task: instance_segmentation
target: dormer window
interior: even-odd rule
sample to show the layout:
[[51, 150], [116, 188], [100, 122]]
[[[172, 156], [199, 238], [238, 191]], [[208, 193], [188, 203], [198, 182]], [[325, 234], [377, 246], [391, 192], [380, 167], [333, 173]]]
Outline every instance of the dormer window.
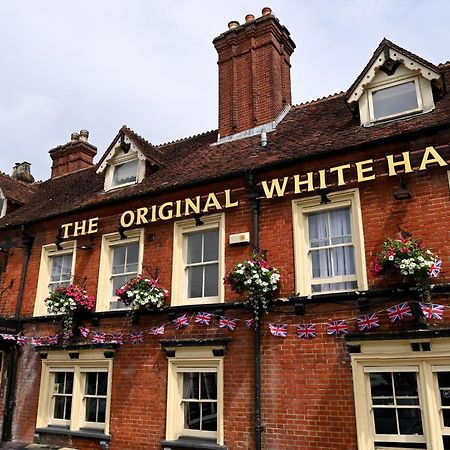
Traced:
[[113, 178], [112, 183], [112, 187], [117, 187], [130, 184], [137, 182], [138, 172], [138, 159], [133, 159], [133, 160], [120, 164], [116, 164], [114, 167]]
[[402, 82], [391, 85], [374, 88], [370, 91], [370, 102], [369, 104], [371, 117], [373, 121], [378, 121], [393, 118], [398, 116], [411, 114], [422, 111], [422, 102], [417, 78], [410, 81]]

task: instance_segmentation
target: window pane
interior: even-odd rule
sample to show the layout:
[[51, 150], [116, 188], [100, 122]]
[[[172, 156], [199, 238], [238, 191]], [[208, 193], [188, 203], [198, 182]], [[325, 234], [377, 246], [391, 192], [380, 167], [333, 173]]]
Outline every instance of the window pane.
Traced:
[[188, 298], [203, 297], [202, 291], [203, 281], [203, 266], [194, 266], [187, 268], [188, 272]]
[[444, 425], [446, 427], [450, 427], [450, 410], [448, 409], [444, 409], [446, 410], [442, 410], [442, 413]]
[[65, 255], [63, 256], [62, 275], [62, 280], [69, 280], [72, 268], [72, 254], [68, 254], [70, 255]]
[[396, 418], [395, 409], [381, 408], [374, 408], [373, 413], [374, 414], [375, 430], [376, 434], [398, 434]]
[[202, 232], [198, 232], [194, 233], [188, 235], [187, 240], [188, 238], [187, 251], [187, 263], [189, 264], [202, 262]]
[[54, 256], [52, 259], [52, 265], [51, 282], [56, 282], [60, 281], [62, 269], [63, 260], [63, 256]]
[[421, 413], [419, 408], [398, 409], [398, 413], [400, 434], [405, 435], [422, 435], [423, 433], [421, 419]]
[[323, 212], [319, 213], [313, 213], [308, 215], [309, 239], [311, 248], [325, 246], [329, 245], [329, 235], [328, 216], [328, 212]]
[[120, 273], [124, 273], [125, 271], [126, 246], [118, 246], [120, 247], [115, 247], [113, 250], [113, 263], [112, 272], [113, 274]]
[[440, 388], [446, 388], [450, 389], [450, 372], [437, 372], [438, 382]]
[[397, 372], [393, 373], [394, 379], [395, 393], [397, 397], [407, 397], [405, 396], [414, 397], [418, 397], [417, 383], [416, 378], [416, 373], [412, 372]]
[[137, 175], [138, 161], [137, 159], [132, 161], [122, 164], [114, 166], [113, 182], [113, 186], [117, 186], [123, 184], [136, 181]]
[[193, 372], [189, 373], [183, 373], [183, 399], [199, 399], [199, 372]]
[[312, 285], [312, 291], [315, 292], [325, 292], [334, 291], [353, 290], [357, 289], [357, 282], [355, 281], [348, 281], [350, 282], [332, 283], [328, 283], [318, 284]]
[[372, 92], [374, 115], [376, 119], [411, 110], [418, 108], [418, 104], [416, 90], [414, 82], [409, 82], [376, 91]]
[[344, 247], [339, 247], [330, 249], [332, 264], [332, 275], [335, 276], [348, 275], [355, 274], [354, 250], [353, 246], [348, 246]]
[[201, 373], [201, 399], [217, 399], [216, 373]]
[[217, 414], [216, 410], [217, 406], [215, 402], [207, 403], [202, 403], [202, 420], [201, 429], [207, 431], [217, 431]]
[[319, 278], [328, 277], [332, 276], [331, 261], [331, 254], [329, 249], [325, 249], [321, 250], [315, 250], [311, 252], [312, 264], [312, 274], [313, 278]]
[[55, 397], [54, 417], [54, 418], [59, 419], [65, 419], [65, 413], [64, 415], [65, 407], [65, 402], [66, 398], [64, 397]]
[[69, 372], [70, 373], [66, 373], [65, 388], [65, 394], [72, 394], [73, 390], [73, 382], [74, 374]]
[[100, 372], [99, 374], [98, 372], [98, 377], [97, 394], [100, 395], [107, 395], [107, 386], [108, 374], [105, 372]]
[[200, 430], [200, 403], [185, 402], [185, 428], [188, 429]]
[[86, 374], [86, 384], [85, 393], [88, 395], [94, 395], [96, 394], [97, 374], [97, 373], [90, 372]]
[[117, 276], [113, 277], [113, 282], [112, 295], [115, 296], [115, 294], [116, 290], [122, 287], [128, 280], [132, 278], [132, 276], [128, 276], [122, 275], [121, 276]]
[[219, 284], [218, 275], [218, 264], [210, 264], [205, 266], [205, 278], [204, 297], [218, 296], [218, 282]]
[[138, 243], [134, 243], [136, 244], [131, 244], [126, 246], [127, 250], [127, 254], [125, 271], [128, 272], [137, 272], [138, 265], [139, 245]]
[[97, 399], [89, 397], [85, 399], [86, 403], [86, 415], [85, 420], [91, 422], [96, 422], [97, 403]]
[[204, 232], [204, 254], [203, 261], [214, 261], [218, 260], [218, 247], [219, 233], [218, 229], [208, 231]]
[[105, 422], [106, 412], [106, 399], [98, 399], [98, 403], [97, 408], [98, 406], [97, 417], [97, 422], [103, 423]]

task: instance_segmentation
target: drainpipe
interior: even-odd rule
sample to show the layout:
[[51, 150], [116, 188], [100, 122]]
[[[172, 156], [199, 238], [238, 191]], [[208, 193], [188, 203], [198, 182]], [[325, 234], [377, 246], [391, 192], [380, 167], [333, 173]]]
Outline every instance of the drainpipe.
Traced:
[[[261, 450], [262, 446], [262, 432], [264, 428], [262, 424], [261, 411], [261, 331], [260, 327], [261, 313], [260, 307], [257, 308], [255, 320], [255, 337], [254, 342], [255, 364], [255, 450]], [[251, 172], [247, 174], [247, 197], [250, 202], [252, 211], [253, 233], [253, 248], [254, 252], [259, 252], [259, 227], [260, 205], [259, 197], [260, 195], [259, 189], [255, 185], [253, 175]]]
[[[18, 352], [16, 347], [12, 346], [9, 352], [8, 363], [8, 376], [6, 393], [5, 398], [5, 409], [3, 421], [2, 440], [7, 441], [11, 440], [12, 436], [12, 422], [15, 403], [14, 389], [15, 389], [18, 358]], [[31, 253], [31, 249], [34, 241], [33, 237], [25, 235], [24, 231], [24, 227], [22, 224], [22, 239], [23, 247], [25, 250], [25, 258], [23, 263], [19, 290], [14, 318], [16, 321], [20, 320], [20, 312], [23, 301], [24, 288], [29, 261]]]

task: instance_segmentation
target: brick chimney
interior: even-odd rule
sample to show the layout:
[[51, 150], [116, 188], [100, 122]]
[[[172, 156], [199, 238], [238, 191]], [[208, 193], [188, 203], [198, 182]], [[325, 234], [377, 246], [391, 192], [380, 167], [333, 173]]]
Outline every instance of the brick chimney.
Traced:
[[295, 47], [289, 32], [272, 13], [271, 8], [263, 8], [261, 17], [255, 19], [251, 13], [244, 18], [246, 22], [242, 25], [235, 21], [228, 23], [229, 29], [212, 41], [218, 53], [219, 79], [219, 133], [221, 138], [268, 124], [276, 120], [291, 104], [290, 63], [290, 57]]
[[24, 162], [20, 163], [15, 163], [15, 164], [12, 171], [12, 178], [28, 183], [32, 183], [35, 181], [34, 178], [31, 173], [31, 164], [28, 162]]
[[89, 132], [86, 130], [82, 130], [78, 133], [71, 133], [71, 141], [66, 144], [62, 145], [50, 150], [49, 153], [53, 161], [52, 168], [51, 178], [55, 178], [61, 176], [83, 169], [93, 166], [93, 159], [97, 152], [97, 148], [88, 142]]

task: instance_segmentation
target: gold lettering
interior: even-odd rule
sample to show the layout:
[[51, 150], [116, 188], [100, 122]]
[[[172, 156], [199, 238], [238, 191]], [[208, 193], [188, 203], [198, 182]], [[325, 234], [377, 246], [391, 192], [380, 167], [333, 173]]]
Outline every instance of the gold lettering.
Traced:
[[[122, 213], [120, 220], [120, 225], [125, 228], [127, 228], [133, 225], [135, 220], [135, 214], [133, 211], [129, 210]], [[130, 217], [127, 219], [128, 215]]]
[[[420, 171], [426, 169], [428, 164], [437, 163], [441, 166], [445, 166], [448, 164], [447, 163], [439, 154], [434, 148], [435, 147], [427, 147], [423, 156], [421, 164], [419, 168]], [[434, 157], [430, 158], [430, 155]]]
[[141, 207], [136, 210], [136, 223], [137, 225], [146, 224], [148, 223], [146, 216], [148, 212], [148, 208], [146, 207]]
[[73, 236], [81, 236], [86, 234], [86, 220], [84, 220], [80, 222], [76, 221], [74, 224], [74, 231]]
[[227, 189], [223, 192], [225, 192], [225, 208], [229, 208], [234, 207], [239, 205], [239, 201], [231, 202], [231, 196], [230, 189]]
[[173, 216], [173, 211], [174, 210], [170, 209], [165, 214], [164, 210], [169, 207], [173, 207], [173, 202], [166, 202], [159, 207], [158, 211], [158, 215], [161, 220], [168, 220], [172, 218]]
[[88, 220], [88, 229], [86, 234], [90, 234], [95, 233], [98, 231], [98, 223], [99, 217], [95, 217]]
[[[368, 160], [360, 161], [355, 163], [357, 171], [357, 181], [360, 182], [367, 181], [375, 179], [375, 175], [372, 173], [369, 175], [365, 175], [366, 173], [373, 172], [373, 161], [374, 160], [370, 159]], [[367, 165], [370, 164], [370, 166], [368, 167], [363, 167]]]
[[69, 223], [61, 225], [61, 227], [63, 230], [63, 239], [65, 239], [69, 237], [69, 227], [70, 227], [74, 224], [72, 223]]
[[270, 187], [266, 181], [262, 181], [262, 184], [266, 198], [271, 199], [274, 195], [274, 191], [276, 191], [276, 195], [279, 197], [283, 197], [285, 194], [285, 192], [288, 180], [289, 177], [284, 177], [283, 180], [281, 187], [280, 184], [279, 179], [272, 179], [271, 182]]
[[319, 175], [319, 189], [323, 189], [327, 188], [327, 186], [325, 176], [325, 170], [320, 170], [318, 171]]
[[203, 210], [203, 212], [208, 212], [209, 208], [214, 207], [218, 210], [222, 209], [222, 207], [219, 202], [215, 194], [214, 193], [210, 193], [205, 203]]
[[402, 154], [403, 158], [402, 160], [394, 161], [394, 155], [387, 155], [386, 158], [388, 162], [388, 164], [389, 176], [393, 176], [397, 175], [397, 170], [396, 172], [395, 167], [400, 166], [404, 166], [404, 173], [408, 173], [413, 172], [410, 161], [409, 152], [403, 152]]
[[344, 179], [344, 175], [343, 171], [350, 168], [350, 164], [347, 164], [343, 165], [337, 166], [330, 168], [330, 173], [337, 172], [338, 182], [338, 186], [341, 186], [346, 184], [345, 180]]
[[174, 203], [176, 203], [176, 212], [175, 217], [181, 217], [181, 200], [178, 200]]
[[156, 205], [152, 205], [151, 210], [151, 222], [155, 222], [157, 221], [156, 214], [157, 207]]
[[300, 181], [300, 175], [294, 175], [294, 193], [297, 194], [302, 192], [301, 189], [302, 184], [307, 186], [307, 192], [309, 192], [314, 191], [313, 174], [313, 172], [309, 172], [305, 174], [307, 178], [308, 179]]
[[194, 214], [200, 214], [200, 196], [196, 196], [198, 197], [195, 197], [195, 202], [189, 198], [185, 199], [185, 214], [183, 215], [191, 215], [190, 208]]

